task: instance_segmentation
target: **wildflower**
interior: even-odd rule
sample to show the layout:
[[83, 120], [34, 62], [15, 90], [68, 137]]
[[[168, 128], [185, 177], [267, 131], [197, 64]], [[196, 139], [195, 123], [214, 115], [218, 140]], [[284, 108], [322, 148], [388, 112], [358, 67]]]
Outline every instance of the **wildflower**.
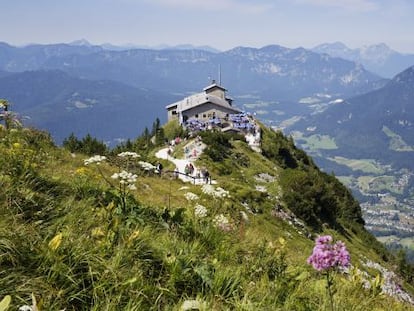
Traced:
[[139, 161], [138, 164], [146, 171], [155, 171], [156, 167], [152, 164], [144, 161]]
[[132, 191], [137, 190], [137, 187], [133, 184], [131, 184], [127, 186], [128, 189]]
[[198, 200], [199, 199], [198, 195], [195, 194], [191, 192], [188, 192], [184, 194], [185, 198], [190, 201], [194, 200]]
[[206, 217], [208, 212], [206, 207], [203, 206], [199, 204], [197, 204], [194, 209], [195, 214], [198, 218], [202, 218]]
[[84, 165], [87, 165], [95, 163], [98, 165], [100, 165], [102, 161], [105, 161], [107, 157], [99, 155], [96, 155], [88, 159], [84, 160]]
[[324, 236], [321, 236], [316, 239], [316, 244], [313, 250], [312, 255], [308, 258], [307, 262], [313, 266], [316, 270], [320, 271], [324, 271], [333, 268], [345, 268], [349, 266], [350, 262], [350, 256], [346, 248], [344, 243], [340, 241], [332, 245], [332, 237], [328, 235]]
[[102, 228], [98, 227], [93, 229], [92, 229], [91, 233], [92, 237], [101, 237], [105, 235], [104, 230], [103, 232]]
[[125, 158], [127, 157], [136, 158], [140, 157], [140, 155], [134, 152], [131, 152], [127, 151], [125, 152], [119, 153], [118, 156], [121, 157]]
[[330, 306], [331, 310], [334, 310], [333, 294], [332, 287], [334, 284], [334, 280], [331, 272], [337, 269], [342, 269], [347, 268], [350, 264], [350, 256], [343, 242], [339, 241], [333, 244], [333, 239], [329, 234], [324, 236], [320, 236], [316, 239], [316, 243], [311, 256], [307, 260], [308, 264], [311, 264], [316, 270], [324, 272], [327, 282], [327, 294], [329, 298]]
[[20, 307], [19, 307], [18, 311], [33, 311], [33, 310], [32, 306], [24, 305]]
[[55, 251], [60, 245], [62, 241], [62, 233], [60, 233], [53, 237], [48, 244], [49, 248]]
[[[115, 173], [110, 177], [113, 179], [120, 179], [120, 183], [127, 183], [131, 184], [137, 181], [137, 175], [135, 174], [133, 174], [124, 170], [123, 171], [119, 173]], [[122, 181], [124, 182], [121, 182]]]
[[222, 198], [227, 197], [229, 196], [229, 192], [220, 187], [215, 188], [211, 185], [207, 184], [202, 186], [202, 192], [208, 195], [210, 195], [217, 198]]
[[200, 310], [202, 307], [199, 301], [195, 300], [185, 300], [182, 305], [180, 311], [196, 310]]
[[231, 229], [231, 225], [227, 217], [222, 214], [221, 214], [219, 215], [218, 215], [214, 218], [213, 223], [220, 229], [226, 232], [230, 231]]
[[83, 167], [79, 167], [81, 168], [77, 168], [75, 171], [75, 174], [78, 175], [86, 175], [88, 171], [87, 168]]
[[240, 211], [241, 218], [242, 218], [244, 222], [248, 223], [249, 222], [249, 218], [246, 212], [242, 211]]

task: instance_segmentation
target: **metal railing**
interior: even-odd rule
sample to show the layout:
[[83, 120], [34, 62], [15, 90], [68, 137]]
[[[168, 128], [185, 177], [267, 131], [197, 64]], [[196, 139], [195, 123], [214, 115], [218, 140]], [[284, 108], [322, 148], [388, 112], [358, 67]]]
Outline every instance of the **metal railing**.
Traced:
[[178, 176], [181, 175], [188, 177], [191, 179], [193, 179], [193, 184], [196, 184], [196, 180], [202, 180], [207, 184], [211, 184], [212, 179], [210, 174], [208, 177], [202, 176], [194, 176], [181, 172], [173, 170], [165, 170], [167, 171], [162, 171], [161, 175], [164, 174], [169, 174], [174, 177], [178, 179]]

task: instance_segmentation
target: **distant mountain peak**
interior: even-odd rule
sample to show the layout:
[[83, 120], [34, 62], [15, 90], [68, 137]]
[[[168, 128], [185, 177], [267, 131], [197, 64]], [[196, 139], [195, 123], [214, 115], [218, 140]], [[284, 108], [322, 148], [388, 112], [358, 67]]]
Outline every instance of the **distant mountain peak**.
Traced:
[[88, 41], [85, 39], [79, 39], [81, 40], [76, 40], [72, 42], [69, 43], [69, 45], [78, 46], [87, 46], [89, 47], [93, 45]]
[[329, 48], [330, 49], [337, 49], [346, 50], [350, 50], [350, 48], [348, 47], [343, 43], [339, 41], [334, 41], [336, 42], [328, 43], [323, 43], [316, 46], [311, 50], [321, 50]]
[[392, 49], [386, 43], [381, 43], [363, 46], [359, 48], [351, 49], [341, 42], [335, 42], [333, 43], [324, 43], [317, 46], [312, 49], [314, 52], [327, 54], [333, 57], [337, 57], [360, 63], [369, 70], [385, 77], [390, 78], [412, 65], [414, 62], [414, 54], [402, 54]]
[[412, 85], [413, 89], [414, 87], [414, 66], [412, 66], [397, 75], [392, 79], [392, 82], [403, 83], [407, 84], [408, 85]]

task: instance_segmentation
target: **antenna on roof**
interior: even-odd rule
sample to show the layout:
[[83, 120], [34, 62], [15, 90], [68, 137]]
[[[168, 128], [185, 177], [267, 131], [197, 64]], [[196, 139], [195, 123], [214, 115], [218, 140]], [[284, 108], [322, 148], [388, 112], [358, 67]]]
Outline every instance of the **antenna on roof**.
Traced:
[[218, 67], [218, 71], [219, 85], [221, 85], [221, 66], [219, 63]]

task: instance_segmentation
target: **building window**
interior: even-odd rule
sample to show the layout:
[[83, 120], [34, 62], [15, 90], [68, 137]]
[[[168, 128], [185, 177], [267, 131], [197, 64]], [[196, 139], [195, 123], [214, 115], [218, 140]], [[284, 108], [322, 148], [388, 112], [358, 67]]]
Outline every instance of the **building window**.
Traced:
[[175, 110], [173, 110], [172, 113], [172, 115], [177, 115], [177, 111]]
[[203, 118], [206, 118], [206, 114], [203, 114]]
[[195, 118], [198, 118], [198, 114], [195, 114]]

